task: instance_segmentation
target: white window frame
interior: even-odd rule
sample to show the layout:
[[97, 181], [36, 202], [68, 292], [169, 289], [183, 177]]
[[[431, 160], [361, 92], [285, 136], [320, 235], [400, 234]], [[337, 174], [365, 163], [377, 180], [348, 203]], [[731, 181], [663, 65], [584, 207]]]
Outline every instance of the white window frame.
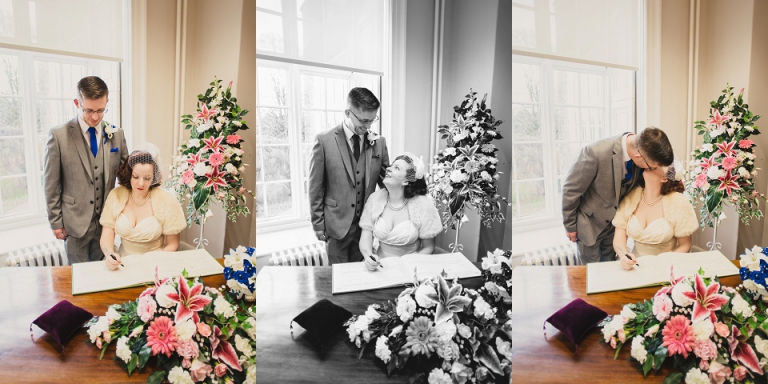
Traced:
[[[62, 54], [51, 54], [25, 50], [0, 48], [0, 54], [17, 56], [19, 61], [20, 94], [22, 112], [21, 116], [22, 136], [24, 143], [28, 198], [31, 209], [24, 213], [9, 215], [0, 219], [0, 231], [20, 227], [39, 224], [47, 222], [47, 206], [45, 198], [43, 174], [44, 168], [43, 159], [44, 153], [39, 153], [38, 141], [39, 137], [36, 120], [37, 100], [62, 100], [57, 97], [36, 97], [34, 93], [35, 86], [34, 61], [41, 61], [84, 65], [87, 73], [95, 73], [98, 66], [93, 59]], [[109, 118], [110, 122], [120, 126], [122, 113], [124, 109], [121, 89], [110, 90], [110, 94], [118, 97], [110, 97], [110, 104], [115, 108]], [[63, 124], [73, 117], [76, 112], [73, 104], [65, 104], [66, 120], [59, 123]], [[76, 95], [76, 89], [67, 90], [62, 85], [62, 93], [66, 96], [69, 91], [74, 99]], [[123, 76], [122, 63], [117, 62], [121, 78]], [[0, 179], [19, 177], [15, 176], [0, 176]], [[3, 138], [14, 138], [18, 136], [6, 136]], [[122, 78], [119, 85], [122, 88]]]
[[[554, 157], [546, 154], [554, 154], [556, 141], [554, 136], [556, 107], [561, 107], [570, 105], [556, 105], [554, 97], [554, 71], [558, 70], [573, 71], [580, 73], [587, 73], [600, 74], [604, 76], [603, 87], [603, 124], [600, 134], [601, 139], [620, 132], [613, 132], [608, 128], [611, 124], [611, 107], [608, 95], [612, 85], [607, 67], [601, 67], [573, 62], [557, 61], [522, 55], [513, 55], [513, 62], [532, 65], [537, 65], [540, 69], [540, 107], [542, 142], [542, 150], [545, 155], [543, 159], [543, 177], [546, 197], [545, 202], [545, 213], [517, 218], [513, 217], [513, 233], [522, 233], [557, 226], [562, 226], [562, 186], [558, 186], [559, 178], [557, 165]], [[638, 87], [638, 71], [635, 71], [635, 111], [639, 110]], [[581, 139], [582, 147], [598, 139]], [[635, 114], [633, 133], [637, 131], [637, 114]], [[516, 102], [514, 104], [535, 105], [535, 103], [524, 103]], [[583, 105], [577, 104], [572, 107], [583, 108]], [[512, 188], [519, 188], [516, 184]], [[514, 144], [521, 143], [517, 140]]]

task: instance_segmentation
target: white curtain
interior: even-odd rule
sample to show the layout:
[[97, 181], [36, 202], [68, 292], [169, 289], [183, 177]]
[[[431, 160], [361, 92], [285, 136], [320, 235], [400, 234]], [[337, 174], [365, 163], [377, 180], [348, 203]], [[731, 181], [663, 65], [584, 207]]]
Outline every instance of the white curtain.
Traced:
[[640, 67], [640, 47], [643, 12], [643, 0], [513, 0], [513, 18], [512, 22], [513, 38], [513, 49], [515, 53], [541, 56], [554, 59], [583, 61], [636, 70]]
[[53, 53], [118, 61], [122, 61], [124, 57], [123, 40], [123, 24], [128, 0], [0, 0], [0, 46], [41, 51]]

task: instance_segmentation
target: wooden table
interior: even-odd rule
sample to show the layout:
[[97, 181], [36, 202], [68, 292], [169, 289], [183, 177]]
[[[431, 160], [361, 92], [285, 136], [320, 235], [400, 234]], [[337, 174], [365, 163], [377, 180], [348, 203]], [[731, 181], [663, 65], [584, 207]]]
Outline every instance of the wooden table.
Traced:
[[[325, 298], [357, 315], [363, 314], [370, 304], [395, 300], [404, 287], [334, 295], [331, 294], [331, 267], [274, 267], [268, 266], [261, 269], [257, 278], [257, 335], [257, 382], [262, 384], [283, 383], [406, 383], [408, 377], [404, 375], [387, 377], [384, 364], [373, 356], [373, 347], [358, 361], [359, 349], [349, 342], [346, 332], [339, 332], [329, 341], [326, 355], [319, 354], [311, 345], [304, 330], [295, 324], [292, 336], [290, 327], [291, 319], [321, 299]], [[478, 288], [481, 282], [480, 278], [459, 280], [466, 287]]]
[[[84, 328], [78, 331], [66, 344], [62, 355], [55, 340], [33, 324], [31, 339], [29, 328], [32, 321], [61, 300], [65, 299], [97, 316], [103, 316], [110, 305], [135, 300], [145, 288], [140, 287], [74, 296], [71, 295], [71, 267], [62, 267], [42, 267], [0, 268], [0, 383], [108, 383], [145, 382], [152, 371], [148, 366], [140, 372], [135, 372], [129, 377], [119, 363], [113, 360], [115, 353], [114, 341], [104, 355], [103, 360], [99, 360], [100, 351], [93, 345], [85, 342], [88, 336]], [[224, 283], [223, 275], [214, 275], [203, 279], [207, 286], [218, 286]]]
[[[546, 333], [541, 327], [547, 318], [574, 299], [580, 298], [612, 315], [619, 313], [625, 304], [651, 299], [661, 286], [624, 291], [586, 295], [586, 266], [565, 267], [521, 266], [513, 270], [513, 311], [512, 378], [514, 383], [567, 383], [587, 382], [591, 384], [602, 383], [662, 383], [665, 377], [672, 372], [667, 362], [655, 375], [652, 370], [645, 380], [636, 361], [629, 362], [630, 346], [626, 345], [614, 361], [615, 350], [602, 341], [602, 334], [597, 326], [584, 338], [576, 349], [566, 337], [547, 322]], [[740, 283], [739, 275], [720, 279], [722, 284], [734, 287]]]

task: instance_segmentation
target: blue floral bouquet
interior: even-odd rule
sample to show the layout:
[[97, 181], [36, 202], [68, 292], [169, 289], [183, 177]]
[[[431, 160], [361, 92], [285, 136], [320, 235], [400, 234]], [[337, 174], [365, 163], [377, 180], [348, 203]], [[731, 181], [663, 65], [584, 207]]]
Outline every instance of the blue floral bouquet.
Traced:
[[240, 246], [235, 249], [231, 249], [229, 254], [225, 255], [224, 267], [224, 276], [232, 294], [238, 299], [243, 298], [247, 301], [255, 301], [255, 290], [256, 272], [255, 261], [253, 258], [254, 248]]

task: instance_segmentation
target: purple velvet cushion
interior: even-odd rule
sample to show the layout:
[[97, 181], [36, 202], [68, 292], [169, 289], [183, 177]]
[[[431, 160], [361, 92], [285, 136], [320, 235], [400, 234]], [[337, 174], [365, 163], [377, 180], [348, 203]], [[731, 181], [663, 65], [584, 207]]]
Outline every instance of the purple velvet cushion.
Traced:
[[32, 322], [45, 331], [56, 340], [63, 352], [63, 346], [75, 332], [94, 316], [87, 311], [70, 303], [71, 302], [63, 299]]
[[328, 339], [335, 333], [341, 330], [344, 324], [352, 315], [352, 313], [326, 299], [322, 299], [295, 317], [292, 321], [297, 323], [306, 330], [313, 345], [322, 351]]
[[590, 329], [591, 329], [607, 316], [606, 312], [586, 302], [578, 297], [552, 315], [546, 321], [554, 326], [577, 346]]

